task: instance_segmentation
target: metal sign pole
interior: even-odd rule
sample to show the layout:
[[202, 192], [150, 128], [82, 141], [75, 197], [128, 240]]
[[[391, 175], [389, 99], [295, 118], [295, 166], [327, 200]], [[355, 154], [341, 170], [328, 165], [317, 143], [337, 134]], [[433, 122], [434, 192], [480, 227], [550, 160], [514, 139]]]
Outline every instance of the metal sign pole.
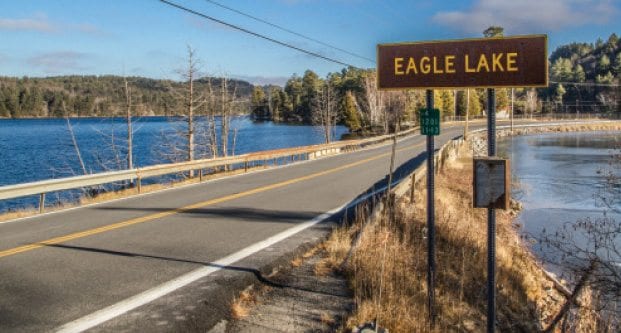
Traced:
[[[487, 333], [493, 333], [495, 328], [496, 306], [496, 290], [495, 286], [496, 278], [496, 245], [495, 240], [496, 230], [496, 217], [494, 208], [488, 208], [488, 231], [487, 235], [488, 251], [488, 256], [487, 261], [488, 267], [487, 296], [488, 300], [487, 329]], [[496, 111], [495, 88], [487, 88], [487, 114], [488, 152], [488, 156], [496, 156]]]
[[[428, 272], [427, 276], [428, 296], [428, 307], [431, 327], [434, 327], [435, 323], [434, 295], [435, 281], [435, 218], [434, 214], [435, 210], [434, 205], [434, 150], [434, 135], [427, 135], [426, 139], [427, 141], [427, 229], [428, 251]], [[434, 106], [434, 94], [433, 90], [429, 89], [426, 92], [426, 98], [427, 110], [430, 114]]]

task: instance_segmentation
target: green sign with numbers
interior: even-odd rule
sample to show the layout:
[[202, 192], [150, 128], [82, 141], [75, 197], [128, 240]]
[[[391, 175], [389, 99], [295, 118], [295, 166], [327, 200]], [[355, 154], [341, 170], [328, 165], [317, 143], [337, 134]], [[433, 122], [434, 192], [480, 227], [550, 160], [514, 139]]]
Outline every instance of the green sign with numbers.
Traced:
[[437, 109], [433, 109], [421, 108], [420, 111], [420, 130], [422, 135], [431, 135], [436, 136], [440, 134], [440, 111]]

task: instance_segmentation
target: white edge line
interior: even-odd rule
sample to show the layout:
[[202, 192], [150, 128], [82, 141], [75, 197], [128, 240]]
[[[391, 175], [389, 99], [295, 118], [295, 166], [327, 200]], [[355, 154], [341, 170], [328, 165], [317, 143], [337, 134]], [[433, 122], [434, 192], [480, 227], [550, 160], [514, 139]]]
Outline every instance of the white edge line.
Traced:
[[387, 187], [385, 186], [373, 192], [360, 197], [352, 202], [341, 206], [319, 215], [309, 221], [300, 224], [254, 244], [223, 258], [211, 263], [212, 267], [202, 267], [173, 279], [129, 298], [68, 323], [56, 329], [55, 332], [60, 333], [77, 333], [82, 332], [128, 312], [143, 305], [147, 304], [157, 299], [211, 274], [215, 273], [223, 268], [258, 252], [272, 245], [326, 220], [343, 209], [353, 206], [380, 192], [384, 191]]

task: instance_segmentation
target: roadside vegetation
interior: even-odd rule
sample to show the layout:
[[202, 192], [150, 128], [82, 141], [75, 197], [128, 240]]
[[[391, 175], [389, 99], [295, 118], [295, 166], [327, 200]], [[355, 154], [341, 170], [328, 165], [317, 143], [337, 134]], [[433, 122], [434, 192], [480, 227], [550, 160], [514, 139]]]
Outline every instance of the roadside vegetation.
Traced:
[[[486, 211], [472, 208], [470, 188], [472, 183], [471, 157], [465, 152], [459, 160], [449, 164], [437, 175], [436, 194], [436, 266], [436, 325], [431, 329], [427, 303], [427, 262], [424, 181], [416, 186], [415, 203], [406, 196], [397, 199], [395, 217], [392, 221], [385, 214], [362, 227], [360, 220], [352, 226], [336, 230], [325, 245], [326, 250], [333, 249], [328, 257], [334, 269], [339, 269], [348, 279], [354, 293], [356, 307], [347, 322], [349, 328], [368, 322], [377, 322], [378, 326], [393, 332], [480, 332], [486, 329]], [[563, 304], [564, 297], [519, 238], [518, 227], [511, 221], [517, 212], [517, 205], [513, 205], [513, 210], [497, 212], [497, 282], [498, 332], [537, 332], [546, 329]], [[569, 324], [579, 332], [595, 332], [596, 313], [582, 306], [579, 319]], [[361, 228], [364, 230], [350, 256], [342, 244], [351, 244]], [[588, 293], [580, 296], [580, 304], [587, 305], [590, 300]]]

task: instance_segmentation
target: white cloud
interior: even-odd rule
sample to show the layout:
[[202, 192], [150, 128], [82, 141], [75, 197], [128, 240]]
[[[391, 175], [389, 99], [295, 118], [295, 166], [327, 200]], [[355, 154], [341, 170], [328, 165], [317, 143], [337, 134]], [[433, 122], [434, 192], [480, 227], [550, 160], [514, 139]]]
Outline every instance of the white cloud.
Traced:
[[71, 32], [74, 31], [86, 34], [101, 36], [106, 34], [94, 25], [88, 23], [72, 24], [63, 24], [50, 21], [44, 13], [36, 13], [30, 18], [0, 18], [0, 31], [4, 30], [15, 31], [32, 31], [46, 33]]
[[57, 74], [70, 73], [80, 71], [88, 68], [83, 63], [88, 57], [88, 55], [84, 53], [71, 51], [59, 51], [57, 52], [52, 52], [44, 53], [31, 57], [26, 62], [32, 66], [42, 68], [47, 74]]
[[59, 29], [51, 23], [45, 18], [34, 18], [20, 19], [0, 18], [0, 30], [27, 31], [33, 31], [44, 32], [48, 33], [57, 31]]
[[463, 11], [454, 11], [440, 12], [433, 16], [432, 21], [468, 33], [480, 34], [483, 30], [492, 25], [498, 25], [504, 27], [509, 34], [524, 33], [543, 33], [560, 30], [567, 27], [575, 27], [590, 24], [605, 24], [615, 20], [619, 13], [618, 8], [609, 0], [477, 0], [470, 9]]

